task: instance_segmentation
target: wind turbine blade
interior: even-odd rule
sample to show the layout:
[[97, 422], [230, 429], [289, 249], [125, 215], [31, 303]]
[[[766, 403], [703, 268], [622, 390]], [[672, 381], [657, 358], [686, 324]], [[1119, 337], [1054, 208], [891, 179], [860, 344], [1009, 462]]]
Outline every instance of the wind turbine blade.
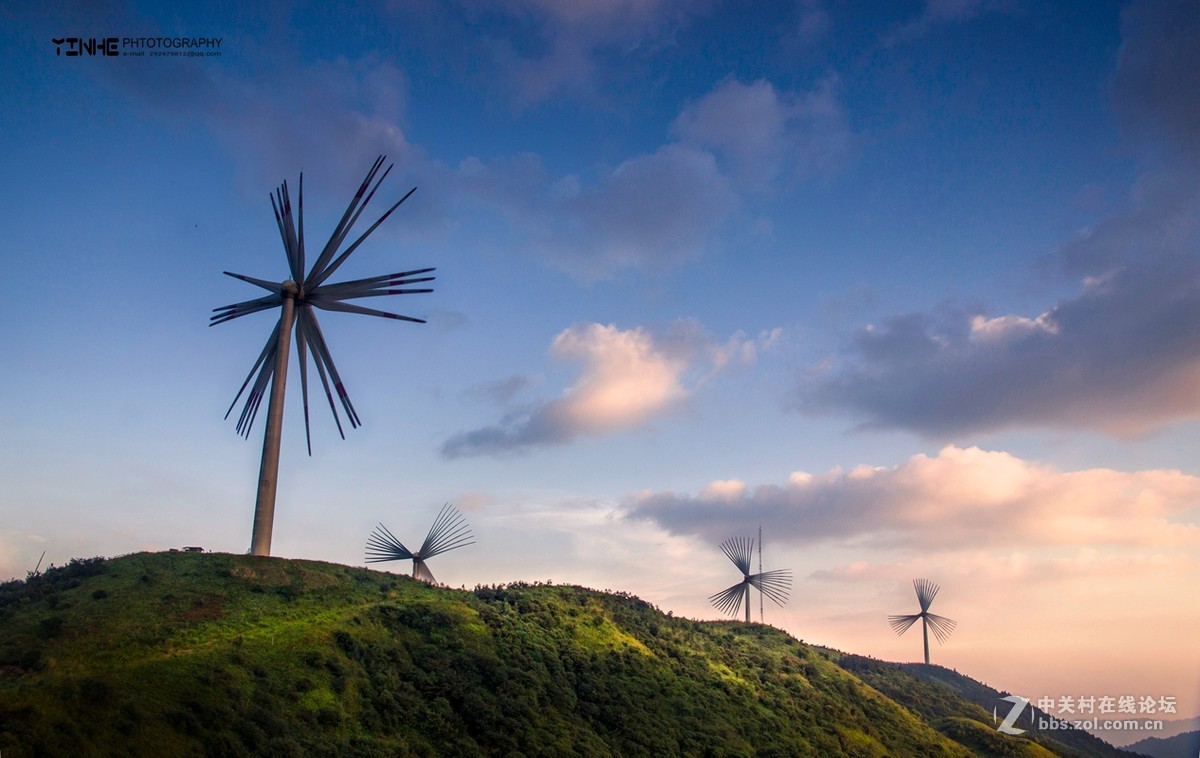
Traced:
[[226, 275], [257, 286], [261, 287], [270, 291], [280, 296], [282, 292], [282, 283], [273, 282], [227, 271], [222, 272]]
[[314, 353], [320, 356], [320, 360], [324, 363], [330, 378], [346, 413], [351, 426], [355, 428], [361, 424], [333, 361], [317, 319], [312, 311], [308, 309], [311, 316], [310, 323], [314, 349]]
[[286, 179], [275, 191], [271, 198], [272, 206], [276, 219], [288, 265], [289, 277], [295, 281], [297, 261], [294, 240], [294, 231], [293, 222], [291, 217], [290, 200], [288, 196]]
[[285, 180], [282, 185], [280, 201], [282, 212], [282, 222], [283, 238], [285, 249], [289, 263], [290, 278], [295, 282], [302, 282], [304, 276], [303, 263], [290, 198], [290, 194]]
[[214, 309], [214, 315], [210, 317], [210, 327], [247, 315], [280, 306], [284, 299], [280, 296], [268, 295], [259, 298], [219, 307]]
[[[370, 297], [411, 294], [426, 294], [434, 292], [433, 288], [399, 288], [395, 289], [369, 289], [346, 292], [328, 293], [323, 289], [319, 291], [320, 302], [340, 302], [348, 300]], [[421, 280], [427, 281], [432, 279]]]
[[720, 612], [736, 616], [740, 608], [745, 592], [746, 581], [736, 584], [717, 594], [710, 596], [710, 601]]
[[903, 635], [915, 622], [921, 618], [921, 614], [913, 614], [909, 615], [889, 615], [889, 624], [898, 635]]
[[[329, 262], [336, 250], [341, 247], [349, 233], [395, 164], [389, 164], [387, 168], [375, 183], [347, 223], [336, 231], [336, 238], [331, 238], [330, 243], [331, 247], [327, 246], [328, 256], [324, 256], [322, 263], [324, 268], [319, 270], [316, 266], [306, 281], [306, 285], [318, 286], [330, 276], [349, 256], [358, 246], [400, 203], [403, 199], [385, 213], [383, 217], [373, 225], [353, 244], [342, 253], [333, 264]], [[377, 166], [382, 164], [385, 156], [380, 156]]]
[[303, 283], [306, 272], [305, 267], [304, 232], [303, 221], [303, 173], [301, 172], [299, 178], [298, 206], [299, 212], [299, 223], [298, 221], [299, 232], [297, 248], [297, 262], [296, 271], [292, 280], [298, 284]]
[[473, 544], [472, 536], [463, 516], [452, 506], [446, 503], [440, 511], [419, 551], [422, 558], [429, 558], [469, 544]]
[[328, 379], [321, 355], [316, 346], [316, 338], [314, 332], [316, 324], [316, 319], [310, 308], [302, 308], [299, 313], [300, 319], [305, 322], [304, 332], [310, 348], [314, 363], [316, 367], [340, 436], [345, 439], [344, 433], [331, 391]]
[[[310, 419], [308, 397], [307, 359], [306, 350], [307, 342], [304, 332], [304, 320], [298, 317], [295, 321], [295, 340], [299, 365], [306, 440], [308, 454], [311, 458], [311, 446]], [[301, 310], [306, 309], [302, 305]]]
[[264, 347], [248, 374], [246, 378], [232, 402], [224, 417], [226, 420], [252, 378], [259, 367], [272, 351], [272, 347], [277, 345], [278, 334], [281, 327], [281, 319], [280, 319]]
[[413, 555], [381, 522], [367, 539], [366, 562], [380, 562], [411, 559]]
[[415, 192], [416, 187], [414, 187], [392, 206], [330, 265], [314, 279], [313, 284], [317, 287], [330, 276], [358, 247], [375, 229], [379, 226], [406, 200]]
[[410, 288], [411, 285], [434, 281], [437, 277], [408, 277], [392, 275], [328, 284], [323, 284], [310, 291], [310, 296], [315, 295], [326, 300], [344, 300], [372, 296], [421, 292], [431, 292], [433, 288]]
[[935, 636], [940, 644], [944, 643], [952, 633], [956, 626], [956, 622], [948, 618], [934, 614], [926, 614], [928, 625], [933, 631]]
[[333, 257], [353, 222], [352, 217], [357, 218], [354, 212], [360, 201], [385, 158], [382, 154], [377, 159], [367, 174], [355, 195], [350, 202], [345, 212], [306, 278], [304, 282], [306, 289], [311, 289], [316, 283], [315, 277], [319, 275]]
[[278, 187], [274, 192], [269, 193], [269, 197], [279, 233], [283, 242], [285, 252], [288, 262], [289, 272], [293, 267], [293, 262], [291, 258], [291, 254], [287, 244], [287, 238], [281, 213], [280, 206], [282, 205], [281, 192]]
[[781, 607], [787, 603], [792, 580], [790, 570], [783, 569], [764, 572], [747, 577], [749, 582], [764, 595]]
[[720, 548], [724, 553], [745, 576], [749, 576], [751, 569], [751, 561], [753, 550], [753, 540], [743, 537], [733, 537], [721, 543]]
[[327, 301], [313, 297], [308, 300], [311, 305], [324, 310], [359, 314], [418, 323], [427, 323], [424, 319], [417, 318], [369, 308], [349, 303], [337, 301]]
[[939, 586], [935, 583], [926, 579], [917, 579], [913, 582], [922, 612], [927, 611], [939, 591]]
[[406, 285], [412, 283], [435, 280], [435, 277], [413, 278], [420, 274], [429, 273], [435, 271], [437, 267], [430, 267], [421, 269], [377, 276], [323, 285], [318, 289], [324, 293], [336, 291], [340, 292], [342, 288], [376, 287], [383, 286]]
[[279, 327], [277, 327], [271, 349], [266, 360], [263, 362], [244, 407], [236, 429], [242, 436], [247, 438], [251, 429], [262, 401], [267, 392], [266, 388], [273, 378], [275, 367], [275, 360], [278, 350], [278, 341]]

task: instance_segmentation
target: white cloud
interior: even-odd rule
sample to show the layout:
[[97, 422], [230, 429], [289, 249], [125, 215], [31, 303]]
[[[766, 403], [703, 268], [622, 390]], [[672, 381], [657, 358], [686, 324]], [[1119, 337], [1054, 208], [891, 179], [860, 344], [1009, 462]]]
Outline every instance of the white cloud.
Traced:
[[746, 483], [735, 479], [714, 481], [705, 487], [698, 496], [699, 500], [718, 501], [733, 501], [743, 496], [746, 491]]
[[1012, 315], [990, 318], [978, 314], [972, 318], [970, 324], [970, 338], [977, 341], [1013, 339], [1022, 337], [1039, 330], [1057, 334], [1058, 327], [1051, 318], [1049, 313], [1045, 313], [1033, 319]]
[[578, 361], [585, 367], [575, 384], [564, 392], [559, 408], [572, 427], [582, 430], [603, 431], [634, 425], [680, 401], [686, 393], [680, 382], [687, 365], [685, 361], [658, 348], [650, 334], [640, 328], [622, 331], [611, 325], [603, 326], [595, 323], [568, 329], [558, 335], [551, 345], [551, 354], [559, 359]]
[[760, 522], [776, 539], [796, 544], [824, 542], [953, 552], [958, 550], [1071, 545], [1135, 547], [1178, 550], [1200, 547], [1200, 527], [1193, 522], [1200, 504], [1200, 478], [1169, 470], [1126, 472], [1102, 469], [1065, 472], [1019, 459], [1007, 453], [949, 446], [933, 457], [919, 455], [891, 468], [859, 466], [847, 472], [837, 468], [823, 474], [793, 473], [784, 484], [748, 488], [740, 482], [713, 482], [696, 497], [668, 492], [631, 495], [624, 505], [628, 517], [652, 520], [673, 533], [703, 536], [713, 540]]
[[745, 356], [748, 343], [739, 333], [722, 345], [693, 321], [681, 320], [664, 333], [656, 335], [641, 327], [623, 330], [614, 325], [582, 324], [568, 328], [554, 338], [548, 352], [553, 359], [580, 364], [579, 376], [558, 397], [505, 415], [498, 424], [456, 434], [442, 445], [442, 456], [453, 458], [476, 455], [521, 452], [540, 446], [565, 444], [581, 436], [597, 436], [640, 427], [653, 418], [677, 409], [699, 385], [730, 362], [730, 354]]

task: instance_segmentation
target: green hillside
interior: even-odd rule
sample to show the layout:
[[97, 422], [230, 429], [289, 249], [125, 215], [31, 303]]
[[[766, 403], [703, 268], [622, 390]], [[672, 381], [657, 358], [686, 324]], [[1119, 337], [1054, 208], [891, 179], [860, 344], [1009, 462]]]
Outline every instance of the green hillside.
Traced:
[[401, 576], [332, 564], [225, 554], [158, 553], [78, 561], [22, 582], [0, 584], [0, 754], [7, 758], [24, 755], [580, 755], [875, 756], [1050, 755], [1056, 747], [997, 734], [983, 709], [964, 710], [962, 697], [945, 688], [949, 704], [925, 709], [906, 701], [878, 676], [863, 678], [837, 664], [837, 655], [808, 646], [771, 627], [733, 622], [704, 623], [672, 618], [636, 598], [567, 586], [523, 585], [462, 591], [430, 586]]
[[[1007, 693], [998, 691], [971, 678], [940, 666], [920, 663], [890, 663], [853, 655], [843, 655], [837, 659], [838, 664], [884, 694], [913, 711], [941, 732], [981, 753], [995, 755], [1034, 755], [1040, 752], [1006, 752], [1018, 746], [998, 740], [1004, 737], [993, 728], [979, 729], [979, 724], [991, 724], [992, 710]], [[1084, 730], [1071, 730], [1049, 733], [1033, 730], [1027, 719], [1030, 712], [1036, 717], [1048, 718], [1045, 713], [1031, 705], [1017, 726], [1028, 730], [1026, 735], [1030, 741], [1056, 754], [1095, 758], [1130, 756], [1135, 754], [1116, 748]], [[1032, 751], [1033, 746], [1027, 744], [1022, 746]]]

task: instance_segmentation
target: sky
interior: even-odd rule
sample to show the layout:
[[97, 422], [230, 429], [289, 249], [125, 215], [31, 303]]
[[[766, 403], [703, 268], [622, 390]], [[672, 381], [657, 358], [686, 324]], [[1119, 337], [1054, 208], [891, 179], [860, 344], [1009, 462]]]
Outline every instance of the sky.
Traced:
[[[919, 632], [896, 637], [886, 616], [917, 612], [914, 578], [941, 585], [932, 609], [959, 624], [932, 660], [1024, 697], [1173, 698], [1177, 717], [1200, 715], [1200, 271], [1200, 5], [1184, 1], [933, 0], [887, 3], [636, 0], [211, 4], [15, 1], [0, 6], [0, 207], [6, 343], [0, 367], [0, 578], [23, 578], [37, 563], [193, 545], [237, 554], [248, 550], [265, 412], [244, 441], [223, 416], [273, 327], [274, 316], [258, 313], [209, 329], [211, 309], [261, 294], [223, 270], [279, 282], [288, 274], [269, 194], [285, 180], [294, 198], [302, 171], [310, 257], [325, 242], [378, 154], [395, 164], [355, 230], [417, 187], [334, 276], [352, 279], [435, 265], [434, 291], [365, 303], [428, 321], [421, 324], [318, 311], [326, 341], [364, 425], [341, 438], [317, 388], [312, 393], [312, 457], [306, 453], [295, 356], [290, 370], [272, 554], [357, 565], [377, 523], [418, 544], [443, 503], [455, 504], [472, 526], [475, 544], [428, 562], [438, 580], [452, 586], [547, 580], [632, 593], [679, 617], [721, 619], [707, 598], [741, 579], [718, 545], [729, 537], [763, 537], [763, 567], [792, 570], [791, 600], [761, 617], [805, 641], [890, 660], [920, 660]], [[198, 56], [157, 55], [144, 39], [214, 39]], [[116, 55], [72, 55], [67, 38], [115, 38]]]

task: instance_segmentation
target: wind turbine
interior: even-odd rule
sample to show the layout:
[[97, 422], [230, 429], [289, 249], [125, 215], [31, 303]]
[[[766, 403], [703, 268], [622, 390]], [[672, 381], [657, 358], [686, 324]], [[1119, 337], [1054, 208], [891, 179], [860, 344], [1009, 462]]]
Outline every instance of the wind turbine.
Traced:
[[922, 622], [924, 646], [924, 659], [926, 665], [930, 664], [928, 631], [931, 627], [940, 645], [944, 643], [956, 627], [956, 621], [935, 614], [929, 613], [928, 609], [939, 591], [939, 585], [927, 579], [915, 579], [913, 583], [921, 609], [920, 613], [908, 615], [889, 615], [889, 624], [898, 635], [903, 635], [919, 618]]
[[736, 615], [745, 601], [745, 620], [748, 624], [751, 620], [750, 588], [754, 587], [781, 607], [787, 602], [791, 581], [791, 571], [786, 569], [768, 571], [764, 572], [761, 567], [761, 533], [760, 531], [759, 548], [759, 572], [751, 574], [751, 561], [754, 549], [754, 539], [744, 537], [736, 537], [728, 539], [719, 546], [722, 551], [743, 574], [743, 580], [721, 592], [710, 596], [710, 601], [721, 612]]
[[280, 284], [227, 271], [223, 273], [267, 290], [269, 295], [214, 309], [209, 326], [280, 306], [282, 314], [226, 414], [226, 418], [254, 378], [235, 430], [247, 438], [270, 381], [271, 385], [250, 552], [269, 556], [277, 485], [283, 408], [289, 353], [289, 342], [293, 327], [300, 371], [307, 445], [311, 456], [306, 355], [310, 351], [340, 434], [345, 437], [330, 387], [331, 381], [352, 428], [361, 424], [337, 370], [317, 320], [314, 308], [422, 323], [422, 319], [381, 311], [346, 302], [358, 298], [402, 294], [427, 293], [433, 290], [406, 286], [433, 280], [419, 275], [434, 271], [433, 267], [330, 284], [325, 282], [384, 220], [417, 189], [410, 190], [350, 245], [338, 252], [357, 220], [393, 166], [389, 166], [366, 193], [386, 158], [380, 155], [375, 162], [312, 266], [305, 274], [305, 249], [303, 219], [303, 174], [299, 175], [298, 220], [294, 219], [286, 180], [270, 198], [289, 267], [289, 277]]
[[413, 559], [413, 577], [431, 583], [436, 583], [425, 562], [429, 558], [463, 546], [474, 544], [469, 527], [459, 512], [452, 506], [445, 504], [439, 513], [420, 548], [412, 552], [380, 523], [368, 538], [365, 561], [369, 563]]

